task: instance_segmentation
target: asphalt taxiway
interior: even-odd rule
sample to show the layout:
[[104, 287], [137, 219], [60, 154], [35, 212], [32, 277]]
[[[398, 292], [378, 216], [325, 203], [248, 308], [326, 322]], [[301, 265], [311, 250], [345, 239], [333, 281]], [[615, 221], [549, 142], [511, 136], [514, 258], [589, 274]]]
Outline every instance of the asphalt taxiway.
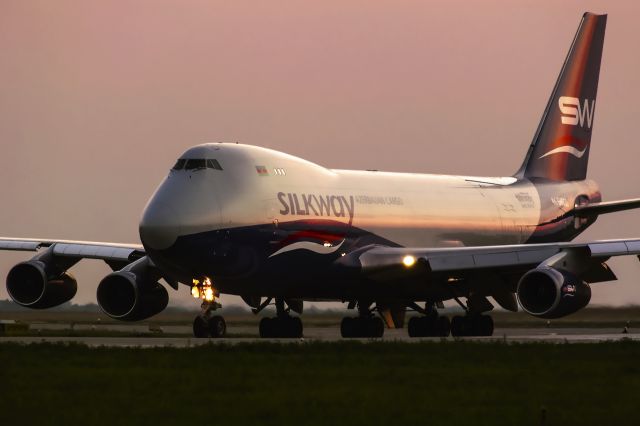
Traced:
[[[230, 337], [213, 339], [188, 337], [189, 327], [183, 326], [167, 326], [155, 330], [154, 335], [149, 335], [149, 329], [141, 326], [139, 332], [146, 331], [146, 335], [138, 337], [120, 336], [110, 337], [66, 336], [62, 337], [40, 336], [0, 336], [0, 342], [19, 342], [24, 344], [46, 342], [60, 342], [79, 343], [94, 347], [102, 346], [117, 347], [188, 347], [210, 343], [222, 343], [231, 344], [251, 342], [305, 342], [314, 341], [331, 342], [345, 340], [341, 338], [338, 327], [307, 327], [304, 331], [304, 339], [263, 339], [258, 336], [256, 327], [229, 327], [228, 332]], [[492, 337], [484, 337], [446, 338], [451, 341], [459, 339], [481, 342], [503, 341], [513, 343], [520, 342], [573, 343], [594, 343], [627, 339], [640, 342], [640, 330], [631, 330], [624, 334], [620, 328], [497, 328]], [[405, 342], [438, 341], [442, 338], [409, 338], [405, 329], [387, 329], [382, 339], [351, 339], [365, 342], [376, 341], [400, 341]], [[63, 326], [54, 324], [31, 325], [32, 330], [56, 329]], [[127, 326], [119, 326], [123, 329], [136, 333], [136, 327]], [[162, 334], [185, 334], [180, 337], [166, 337]]]

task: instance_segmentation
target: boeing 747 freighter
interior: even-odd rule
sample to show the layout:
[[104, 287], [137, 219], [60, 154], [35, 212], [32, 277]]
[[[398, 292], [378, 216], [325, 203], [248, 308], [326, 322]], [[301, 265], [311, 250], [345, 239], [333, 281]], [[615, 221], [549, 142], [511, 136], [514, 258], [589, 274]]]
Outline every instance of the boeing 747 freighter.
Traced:
[[[216, 311], [220, 294], [237, 294], [258, 313], [273, 302], [278, 315], [261, 320], [259, 330], [262, 337], [299, 337], [304, 334], [300, 316], [305, 301], [342, 301], [357, 313], [341, 322], [342, 337], [380, 337], [387, 327], [403, 327], [407, 310], [418, 312], [408, 323], [409, 336], [472, 336], [493, 334], [493, 321], [488, 314], [496, 304], [509, 311], [522, 310], [540, 318], [558, 318], [575, 312], [589, 304], [592, 284], [617, 279], [605, 261], [613, 256], [640, 255], [640, 239], [570, 243], [597, 220], [598, 215], [640, 207], [640, 199], [603, 202], [597, 183], [586, 178], [596, 106], [598, 80], [607, 16], [585, 13], [522, 165], [513, 176], [497, 178], [341, 170], [333, 170], [281, 152], [249, 145], [218, 143], [195, 146], [181, 155], [146, 206], [139, 227], [141, 245], [40, 239], [0, 238], [0, 249], [36, 251], [36, 256], [11, 268], [6, 279], [8, 293], [17, 304], [34, 309], [52, 308], [73, 298], [78, 284], [68, 270], [83, 258], [102, 259], [113, 269], [97, 286], [97, 301], [107, 316], [124, 321], [143, 320], [162, 311], [168, 304], [168, 293], [161, 281], [177, 290], [183, 283], [202, 304], [202, 312], [192, 324], [197, 337], [223, 337], [227, 328], [224, 320]], [[467, 313], [450, 318], [437, 312], [446, 300], [455, 300]]]

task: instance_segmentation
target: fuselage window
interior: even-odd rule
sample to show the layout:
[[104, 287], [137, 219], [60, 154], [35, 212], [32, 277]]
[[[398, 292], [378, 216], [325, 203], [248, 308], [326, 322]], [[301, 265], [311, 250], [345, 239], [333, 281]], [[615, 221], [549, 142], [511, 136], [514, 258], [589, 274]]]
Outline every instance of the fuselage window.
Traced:
[[179, 170], [183, 169], [186, 162], [186, 160], [184, 159], [178, 159], [176, 163], [173, 168], [173, 170]]
[[206, 163], [204, 159], [188, 159], [184, 168], [187, 170], [202, 169], [206, 168]]

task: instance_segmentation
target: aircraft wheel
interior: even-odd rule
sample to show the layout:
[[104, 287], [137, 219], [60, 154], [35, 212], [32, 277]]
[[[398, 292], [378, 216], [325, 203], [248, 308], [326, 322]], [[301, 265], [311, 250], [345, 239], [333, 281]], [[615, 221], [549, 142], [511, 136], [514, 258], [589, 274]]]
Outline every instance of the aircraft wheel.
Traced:
[[422, 325], [421, 321], [422, 317], [411, 317], [408, 323], [408, 333], [409, 337], [423, 337], [421, 326]]
[[282, 316], [284, 317], [266, 318], [262, 319], [259, 324], [259, 333], [261, 338], [299, 338], [303, 336], [303, 325], [301, 319], [297, 317]]
[[355, 318], [349, 317], [344, 317], [341, 322], [341, 326], [340, 329], [341, 333], [341, 337], [345, 338], [349, 338], [354, 337], [354, 326]]
[[478, 335], [483, 336], [492, 336], [494, 329], [494, 323], [492, 317], [487, 315], [481, 315], [477, 320], [478, 327], [480, 332]]
[[193, 333], [196, 338], [206, 338], [210, 336], [209, 326], [207, 320], [203, 317], [199, 315], [194, 319], [193, 326]]
[[467, 331], [468, 327], [468, 322], [465, 317], [459, 316], [454, 316], [451, 322], [451, 335], [455, 337], [460, 337], [468, 335]]
[[259, 333], [261, 338], [267, 338], [274, 337], [273, 334], [272, 329], [273, 331], [272, 322], [273, 322], [272, 318], [264, 317], [266, 318], [262, 318], [259, 324]]
[[436, 332], [437, 332], [436, 336], [441, 337], [447, 337], [450, 335], [451, 327], [451, 323], [448, 317], [444, 316], [439, 316], [436, 321]]
[[224, 337], [226, 334], [226, 322], [222, 316], [217, 315], [209, 319], [208, 324], [208, 330], [211, 337], [216, 338]]
[[380, 317], [374, 317], [367, 319], [367, 325], [368, 337], [375, 338], [379, 338], [383, 337], [384, 331], [384, 323]]
[[301, 319], [298, 317], [288, 317], [287, 320], [287, 328], [289, 336], [287, 337], [296, 338], [301, 338], [303, 335], [303, 325]]
[[408, 329], [410, 337], [431, 337], [433, 334], [433, 322], [431, 317], [425, 316], [418, 317], [414, 317], [410, 319]]

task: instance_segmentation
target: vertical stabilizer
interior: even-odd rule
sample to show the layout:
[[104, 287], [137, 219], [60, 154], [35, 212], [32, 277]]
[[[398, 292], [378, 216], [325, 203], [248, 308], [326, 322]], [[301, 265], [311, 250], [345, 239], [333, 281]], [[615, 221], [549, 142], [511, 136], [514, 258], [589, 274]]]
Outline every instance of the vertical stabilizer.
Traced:
[[585, 13], [572, 44], [524, 162], [516, 176], [520, 178], [539, 178], [560, 181], [569, 180], [584, 180], [586, 176], [596, 104], [597, 89], [607, 16]]

